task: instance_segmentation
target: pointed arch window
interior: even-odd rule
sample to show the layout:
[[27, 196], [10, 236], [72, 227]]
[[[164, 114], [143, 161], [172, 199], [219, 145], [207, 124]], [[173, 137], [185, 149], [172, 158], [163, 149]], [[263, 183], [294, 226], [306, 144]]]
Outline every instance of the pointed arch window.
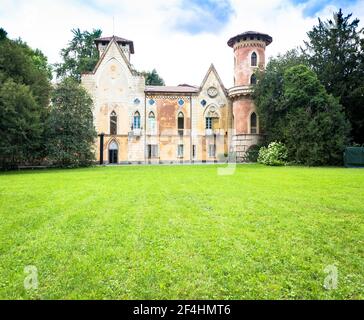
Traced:
[[250, 81], [251, 85], [256, 85], [257, 83], [257, 78], [255, 74], [252, 74], [251, 79], [250, 77]]
[[252, 67], [256, 67], [257, 65], [257, 56], [256, 52], [253, 52], [251, 56], [251, 65]]
[[257, 122], [257, 116], [255, 112], [253, 112], [250, 117], [250, 133], [252, 134], [256, 134], [258, 133]]
[[137, 110], [134, 114], [133, 123], [133, 129], [140, 129], [140, 122], [141, 124], [140, 118], [140, 114]]
[[148, 116], [149, 125], [149, 129], [151, 134], [155, 134], [156, 125], [154, 124], [156, 124], [155, 120], [155, 116], [153, 112], [151, 111]]
[[117, 133], [117, 116], [114, 110], [110, 115], [110, 134], [112, 135], [116, 135]]
[[181, 112], [179, 112], [178, 115], [178, 133], [181, 135], [183, 135], [184, 127], [184, 114]]

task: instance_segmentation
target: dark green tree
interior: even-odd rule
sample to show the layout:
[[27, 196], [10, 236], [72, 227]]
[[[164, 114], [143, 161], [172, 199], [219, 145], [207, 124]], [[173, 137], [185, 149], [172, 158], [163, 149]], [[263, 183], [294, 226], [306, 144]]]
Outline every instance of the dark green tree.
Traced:
[[85, 90], [78, 82], [71, 78], [66, 78], [56, 86], [52, 94], [52, 104], [50, 114], [47, 123], [47, 147], [49, 160], [55, 165], [65, 167], [73, 167], [90, 165], [94, 159], [94, 152], [93, 148], [94, 142], [97, 136], [93, 123], [92, 104], [92, 99]]
[[[297, 163], [308, 165], [336, 165], [342, 163], [342, 153], [347, 142], [347, 138], [350, 127], [338, 99], [328, 94], [315, 73], [303, 64], [285, 68], [282, 78], [280, 71], [276, 72], [276, 76], [274, 79], [274, 66], [267, 66], [267, 77], [263, 77], [256, 87], [261, 96], [256, 100], [258, 111], [262, 119], [269, 119], [268, 122], [271, 127], [267, 132], [267, 142], [278, 141], [284, 142], [288, 150], [288, 160]], [[269, 86], [273, 80], [273, 89]], [[269, 106], [273, 103], [274, 107]]]
[[94, 43], [94, 39], [101, 37], [102, 31], [98, 29], [95, 29], [90, 32], [88, 31], [80, 31], [80, 29], [72, 29], [73, 39], [69, 42], [67, 47], [61, 50], [61, 54], [63, 61], [62, 63], [55, 64], [55, 70], [58, 78], [62, 78], [71, 77], [80, 83], [82, 73], [92, 71], [96, 65], [99, 59], [99, 53]]
[[281, 129], [284, 125], [285, 106], [282, 101], [283, 87], [283, 80], [285, 71], [289, 68], [297, 65], [306, 63], [303, 56], [296, 50], [289, 50], [286, 54], [277, 56], [277, 57], [270, 60], [264, 72], [258, 73], [258, 83], [255, 88], [254, 93], [254, 98], [258, 109], [260, 126], [261, 126], [268, 139], [268, 142], [279, 141], [282, 139], [282, 131]]
[[364, 89], [364, 33], [362, 28], [359, 28], [359, 19], [352, 19], [352, 14], [345, 16], [340, 8], [338, 13], [334, 14], [334, 19], [324, 22], [319, 19], [319, 23], [308, 33], [309, 40], [305, 44], [303, 52], [311, 67], [317, 74], [321, 82], [325, 87], [328, 93], [332, 94], [339, 99], [352, 126], [351, 136], [355, 143], [364, 143], [364, 97], [363, 93]]
[[155, 68], [151, 72], [147, 71], [142, 72], [142, 74], [145, 78], [145, 84], [147, 85], [164, 86], [165, 84], [164, 80], [159, 76]]
[[23, 40], [19, 38], [14, 41], [23, 48], [25, 53], [30, 56], [35, 66], [40, 70], [46, 73], [48, 77], [49, 80], [52, 80], [53, 77], [52, 72], [52, 67], [48, 62], [48, 58], [44, 55], [42, 51], [38, 49], [33, 49], [27, 45], [27, 43], [23, 41]]
[[49, 106], [49, 98], [51, 86], [46, 72], [37, 66], [33, 59], [29, 54], [30, 48], [25, 48], [16, 41], [12, 41], [6, 37], [6, 33], [3, 29], [0, 33], [4, 35], [0, 41], [0, 86], [1, 90], [0, 117], [1, 150], [0, 155], [3, 166], [9, 166], [24, 163], [31, 163], [43, 157], [45, 152], [43, 140], [44, 126], [44, 122], [47, 117]]
[[41, 121], [41, 111], [38, 104], [34, 98], [29, 86], [15, 82], [10, 78], [4, 82], [0, 82], [0, 159], [2, 168], [14, 167], [20, 164], [33, 162], [39, 153], [40, 146], [43, 129]]

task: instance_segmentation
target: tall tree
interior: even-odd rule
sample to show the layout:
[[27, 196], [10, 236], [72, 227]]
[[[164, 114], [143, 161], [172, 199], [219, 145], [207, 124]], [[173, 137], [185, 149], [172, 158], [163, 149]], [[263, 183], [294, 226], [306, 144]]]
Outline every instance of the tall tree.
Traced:
[[352, 14], [345, 16], [340, 8], [339, 12], [335, 13], [333, 19], [324, 22], [319, 19], [318, 25], [314, 26], [312, 30], [308, 32], [309, 41], [305, 42], [305, 46], [303, 52], [309, 63], [328, 92], [339, 98], [352, 127], [351, 135], [354, 141], [358, 143], [364, 143], [364, 46], [364, 29], [359, 28], [359, 19], [352, 19]]
[[145, 78], [145, 84], [148, 85], [164, 86], [165, 84], [164, 80], [161, 78], [155, 68], [150, 72], [151, 71], [146, 71], [142, 72], [142, 74]]
[[7, 38], [6, 32], [2, 29], [0, 32], [0, 98], [0, 134], [2, 138], [0, 142], [0, 155], [3, 165], [9, 166], [25, 162], [31, 162], [45, 154], [44, 146], [42, 142], [43, 128], [43, 124], [47, 116], [49, 105], [49, 96], [51, 87], [46, 71], [39, 68], [29, 54], [30, 48], [25, 48], [16, 41], [13, 41]]
[[260, 124], [269, 141], [269, 142], [282, 140], [282, 131], [281, 129], [284, 125], [285, 106], [282, 101], [283, 85], [284, 73], [289, 68], [301, 64], [305, 64], [306, 62], [303, 56], [296, 50], [291, 50], [283, 55], [280, 55], [270, 60], [264, 72], [257, 73], [259, 80], [254, 91], [254, 98], [258, 108]]
[[[271, 127], [267, 133], [267, 142], [280, 141], [286, 144], [290, 161], [307, 165], [334, 165], [342, 163], [342, 153], [347, 142], [347, 138], [350, 127], [338, 99], [328, 94], [315, 73], [304, 65], [290, 66], [284, 69], [283, 78], [274, 64], [268, 63], [266, 74], [257, 85], [256, 90], [260, 92], [256, 100], [258, 112], [263, 119], [268, 119]], [[269, 103], [274, 103], [273, 109]]]
[[80, 83], [81, 80], [81, 74], [84, 72], [92, 71], [96, 65], [99, 59], [99, 53], [94, 43], [94, 39], [101, 37], [102, 31], [99, 29], [95, 29], [90, 32], [88, 31], [82, 31], [79, 29], [73, 29], [72, 32], [73, 36], [72, 40], [68, 43], [67, 47], [61, 50], [61, 55], [63, 59], [62, 63], [55, 64], [55, 69], [57, 77], [62, 78], [71, 77]]
[[49, 118], [47, 124], [47, 144], [48, 156], [51, 162], [59, 166], [70, 167], [90, 165], [94, 159], [93, 145], [97, 135], [93, 124], [92, 103], [92, 99], [81, 85], [71, 78], [66, 78], [59, 84], [55, 88], [52, 94], [52, 104]]
[[33, 49], [25, 42], [20, 38], [15, 40], [15, 42], [23, 48], [25, 53], [30, 56], [35, 66], [40, 70], [46, 73], [48, 77], [49, 80], [52, 80], [53, 77], [52, 72], [52, 67], [48, 62], [48, 58], [44, 55], [42, 51], [38, 49]]

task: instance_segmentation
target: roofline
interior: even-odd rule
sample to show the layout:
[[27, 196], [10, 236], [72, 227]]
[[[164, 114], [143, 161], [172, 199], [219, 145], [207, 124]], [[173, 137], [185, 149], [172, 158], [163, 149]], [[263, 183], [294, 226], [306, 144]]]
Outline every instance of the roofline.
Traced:
[[227, 41], [228, 46], [233, 47], [235, 43], [241, 41], [239, 40], [248, 41], [250, 40], [250, 36], [251, 37], [257, 38], [253, 40], [257, 40], [264, 41], [267, 46], [273, 41], [273, 38], [267, 34], [256, 32], [246, 32], [239, 34], [229, 39], [228, 43]]
[[109, 38], [111, 38], [111, 40], [102, 40], [102, 38], [98, 38], [94, 40], [95, 44], [103, 42], [111, 42], [113, 40], [118, 43], [125, 44], [129, 44], [130, 46], [130, 53], [135, 54], [134, 45], [133, 41], [125, 39], [123, 40], [117, 40], [115, 35]]
[[225, 96], [227, 96], [227, 90], [224, 85], [213, 63], [212, 62], [202, 82], [200, 87], [200, 91], [201, 91], [207, 80], [210, 73], [213, 71], [218, 81], [224, 92]]
[[[110, 48], [113, 42], [114, 42], [117, 44], [116, 40], [113, 37], [112, 39], [108, 44], [105, 50], [104, 50], [97, 63], [92, 72], [84, 72], [80, 75], [82, 76], [83, 74], [87, 75], [88, 74], [95, 74], [97, 70], [101, 64], [107, 52]], [[131, 66], [130, 62], [125, 56], [125, 55], [119, 46], [118, 45], [116, 46], [125, 62], [132, 75], [134, 74], [134, 72]]]

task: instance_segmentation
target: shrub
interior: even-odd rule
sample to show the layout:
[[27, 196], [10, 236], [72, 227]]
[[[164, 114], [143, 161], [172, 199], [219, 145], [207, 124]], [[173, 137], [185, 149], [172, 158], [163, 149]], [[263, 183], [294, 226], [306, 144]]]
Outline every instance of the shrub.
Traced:
[[268, 147], [262, 147], [259, 151], [258, 162], [266, 165], [275, 166], [279, 166], [284, 165], [286, 164], [287, 156], [287, 150], [286, 146], [282, 143], [278, 142], [271, 142]]
[[259, 155], [259, 151], [261, 147], [258, 145], [252, 145], [247, 151], [245, 157], [245, 162], [257, 162], [258, 157]]

